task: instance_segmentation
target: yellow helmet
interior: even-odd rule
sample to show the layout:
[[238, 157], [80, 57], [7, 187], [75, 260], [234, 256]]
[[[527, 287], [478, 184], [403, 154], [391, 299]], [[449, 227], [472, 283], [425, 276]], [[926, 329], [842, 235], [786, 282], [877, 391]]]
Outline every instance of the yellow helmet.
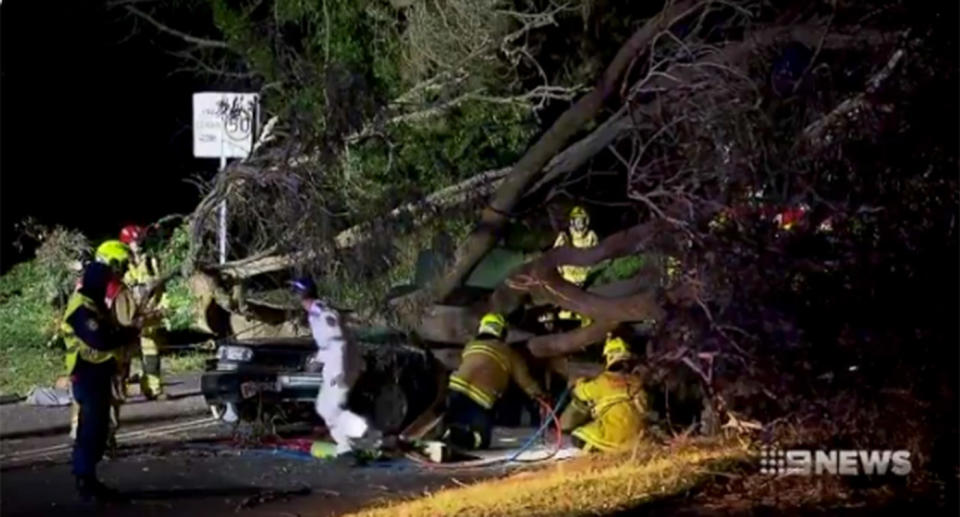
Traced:
[[612, 365], [625, 360], [631, 359], [632, 355], [626, 342], [621, 337], [615, 337], [608, 333], [606, 341], [603, 350], [603, 355], [605, 359], [606, 367], [609, 369]]
[[506, 322], [503, 316], [498, 313], [488, 313], [482, 317], [478, 329], [478, 334], [491, 334], [497, 336], [498, 338], [502, 338], [506, 330]]
[[576, 219], [589, 219], [588, 213], [583, 206], [577, 205], [572, 208], [569, 214], [569, 217], [571, 220]]
[[118, 240], [107, 240], [100, 245], [96, 250], [95, 257], [97, 261], [108, 265], [118, 270], [122, 270], [129, 261], [131, 252], [129, 246]]
[[570, 232], [577, 234], [583, 234], [587, 231], [589, 224], [589, 217], [586, 210], [583, 206], [577, 205], [579, 206], [574, 206], [569, 215]]

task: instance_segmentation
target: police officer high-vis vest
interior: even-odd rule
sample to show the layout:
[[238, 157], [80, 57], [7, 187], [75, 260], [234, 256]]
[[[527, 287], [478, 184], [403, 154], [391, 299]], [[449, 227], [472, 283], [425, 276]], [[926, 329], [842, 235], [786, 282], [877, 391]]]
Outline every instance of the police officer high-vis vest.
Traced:
[[102, 329], [105, 315], [98, 305], [90, 298], [76, 291], [70, 298], [61, 325], [61, 329], [66, 349], [65, 361], [67, 373], [71, 374], [75, 367], [78, 356], [89, 363], [103, 363], [116, 357], [116, 353], [105, 346], [93, 347], [79, 336], [101, 336], [106, 329]]

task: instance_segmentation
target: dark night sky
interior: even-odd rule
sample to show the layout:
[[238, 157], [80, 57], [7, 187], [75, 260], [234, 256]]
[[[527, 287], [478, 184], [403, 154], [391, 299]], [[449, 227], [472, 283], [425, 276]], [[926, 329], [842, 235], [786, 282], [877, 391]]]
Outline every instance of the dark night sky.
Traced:
[[185, 74], [170, 75], [180, 63], [158, 49], [154, 32], [129, 38], [132, 25], [118, 13], [108, 11], [102, 3], [83, 0], [5, 0], [0, 7], [0, 185], [0, 215], [2, 246], [0, 265], [4, 271], [23, 257], [15, 254], [13, 225], [30, 214], [46, 224], [59, 224], [79, 229], [95, 240], [112, 236], [127, 222], [148, 223], [167, 213], [188, 212], [197, 202], [198, 192], [182, 179], [200, 171], [214, 171], [217, 161], [193, 159], [191, 152], [191, 92], [214, 87]]

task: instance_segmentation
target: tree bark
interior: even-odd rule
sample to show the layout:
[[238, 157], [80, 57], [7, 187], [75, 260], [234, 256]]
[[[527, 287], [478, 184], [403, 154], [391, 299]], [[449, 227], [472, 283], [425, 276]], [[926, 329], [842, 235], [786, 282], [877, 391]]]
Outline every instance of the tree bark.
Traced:
[[616, 89], [620, 77], [635, 57], [661, 32], [692, 11], [699, 3], [692, 0], [680, 0], [670, 5], [636, 31], [620, 49], [593, 90], [582, 97], [558, 118], [548, 130], [525, 154], [514, 167], [483, 212], [478, 226], [458, 251], [456, 261], [447, 273], [435, 283], [431, 291], [434, 299], [440, 302], [452, 293], [496, 241], [500, 231], [508, 219], [508, 213], [525, 192], [528, 186], [541, 172], [544, 165], [561, 150], [571, 137], [598, 114], [604, 102]]
[[568, 332], [534, 337], [528, 341], [527, 347], [534, 356], [544, 358], [561, 356], [582, 350], [591, 344], [599, 342], [605, 338], [606, 334], [617, 327], [618, 323], [611, 321], [594, 321], [591, 325]]
[[566, 333], [534, 337], [528, 343], [528, 348], [536, 357], [552, 357], [578, 351], [591, 344], [602, 340], [606, 333], [614, 329], [621, 321], [662, 320], [666, 314], [651, 286], [650, 271], [642, 270], [633, 278], [586, 291], [562, 279], [556, 270], [559, 264], [592, 265], [608, 259], [638, 253], [655, 233], [655, 224], [645, 223], [620, 232], [605, 239], [597, 246], [590, 248], [563, 247], [552, 249], [535, 261], [525, 265], [505, 282], [511, 289], [528, 292], [555, 305], [589, 317], [594, 320], [591, 325]]
[[[425, 310], [415, 330], [421, 340], [458, 345], [462, 346], [476, 335], [478, 325], [481, 315], [486, 311], [481, 307], [463, 307], [439, 305], [434, 305]], [[515, 328], [508, 331], [505, 341], [511, 343], [525, 341], [533, 337], [531, 333]]]

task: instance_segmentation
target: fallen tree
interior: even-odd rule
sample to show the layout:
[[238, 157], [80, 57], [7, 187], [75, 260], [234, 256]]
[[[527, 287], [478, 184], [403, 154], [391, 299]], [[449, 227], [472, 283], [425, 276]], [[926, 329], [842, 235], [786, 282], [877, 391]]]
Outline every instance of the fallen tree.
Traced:
[[[954, 336], [942, 325], [955, 305], [936, 301], [951, 277], [942, 266], [956, 257], [956, 218], [955, 150], [951, 146], [952, 129], [934, 125], [941, 117], [943, 92], [957, 83], [953, 67], [942, 81], [937, 74], [946, 65], [927, 42], [931, 36], [901, 38], [906, 22], [852, 3], [797, 7], [788, 14], [754, 3], [676, 2], [638, 31], [608, 67], [597, 87], [562, 115], [510, 170], [497, 170], [499, 187], [453, 267], [433, 286], [398, 301], [395, 307], [424, 340], [460, 344], [472, 335], [478, 316], [488, 310], [519, 314], [551, 304], [593, 318], [591, 326], [545, 336], [511, 331], [510, 341], [525, 341], [534, 356], [559, 357], [603, 341], [604, 334], [625, 322], [654, 321], [644, 352], [653, 379], [668, 370], [694, 374], [711, 411], [697, 416], [705, 428], [714, 428], [724, 414], [735, 428], [758, 428], [732, 413], [746, 409], [772, 432], [798, 409], [837, 395], [837, 385], [880, 393], [889, 382], [910, 393], [938, 393], [926, 358], [952, 359]], [[615, 232], [591, 250], [557, 248], [522, 266], [492, 296], [455, 307], [437, 304], [464, 281], [510, 219], [542, 219], [544, 205], [566, 198], [590, 206], [602, 233]], [[220, 274], [239, 280], [264, 272], [302, 266], [331, 251], [372, 241], [381, 227], [372, 221], [295, 250], [255, 246], [270, 253], [230, 263]], [[557, 265], [594, 265], [613, 258], [650, 253], [675, 260], [679, 277], [667, 282], [655, 272], [584, 290], [562, 280]], [[428, 221], [433, 208], [401, 203], [385, 220]], [[606, 108], [613, 113], [591, 131], [589, 126]], [[451, 189], [452, 203], [473, 188]]]
[[[817, 25], [771, 26], [748, 33], [741, 40], [730, 42], [719, 48], [706, 48], [694, 61], [662, 64], [660, 69], [651, 68], [646, 75], [625, 90], [625, 105], [593, 131], [555, 156], [536, 174], [529, 178], [541, 177], [520, 197], [529, 196], [565, 176], [565, 181], [574, 181], [578, 175], [586, 174], [584, 167], [587, 162], [625, 136], [645, 130], [657, 136], [657, 128], [671, 123], [664, 119], [672, 88], [693, 94], [683, 94], [694, 98], [701, 97], [708, 102], [716, 95], [700, 86], [722, 74], [744, 78], [750, 58], [765, 49], [788, 42], [816, 45], [823, 49], [842, 49], [875, 45], [891, 40], [891, 34], [875, 31], [863, 31], [853, 34], [828, 33], [827, 28]], [[477, 229], [459, 251], [457, 261], [435, 287], [432, 297], [440, 301], [450, 293], [451, 286], [458, 285], [475, 264], [473, 256], [482, 257], [496, 240], [496, 230], [508, 219], [506, 210], [495, 209], [495, 197], [481, 215]], [[416, 322], [415, 312], [428, 307], [431, 293], [415, 291], [393, 305], [402, 311], [407, 322]], [[640, 100], [652, 92], [665, 92], [645, 101]], [[637, 197], [650, 206], [646, 194], [638, 193]], [[510, 184], [505, 181], [498, 192], [505, 192]], [[511, 198], [515, 204], [520, 198]], [[525, 180], [524, 188], [531, 180]]]
[[598, 115], [604, 103], [617, 89], [620, 77], [637, 58], [641, 52], [657, 35], [682, 19], [692, 14], [706, 3], [687, 0], [681, 0], [667, 5], [659, 14], [639, 28], [621, 48], [606, 69], [596, 87], [564, 112], [513, 167], [510, 173], [482, 213], [477, 227], [467, 240], [458, 250], [456, 262], [432, 287], [432, 298], [442, 302], [463, 280], [499, 237], [499, 231], [509, 218], [509, 214], [530, 184], [542, 171], [543, 166], [562, 149], [568, 140]]

